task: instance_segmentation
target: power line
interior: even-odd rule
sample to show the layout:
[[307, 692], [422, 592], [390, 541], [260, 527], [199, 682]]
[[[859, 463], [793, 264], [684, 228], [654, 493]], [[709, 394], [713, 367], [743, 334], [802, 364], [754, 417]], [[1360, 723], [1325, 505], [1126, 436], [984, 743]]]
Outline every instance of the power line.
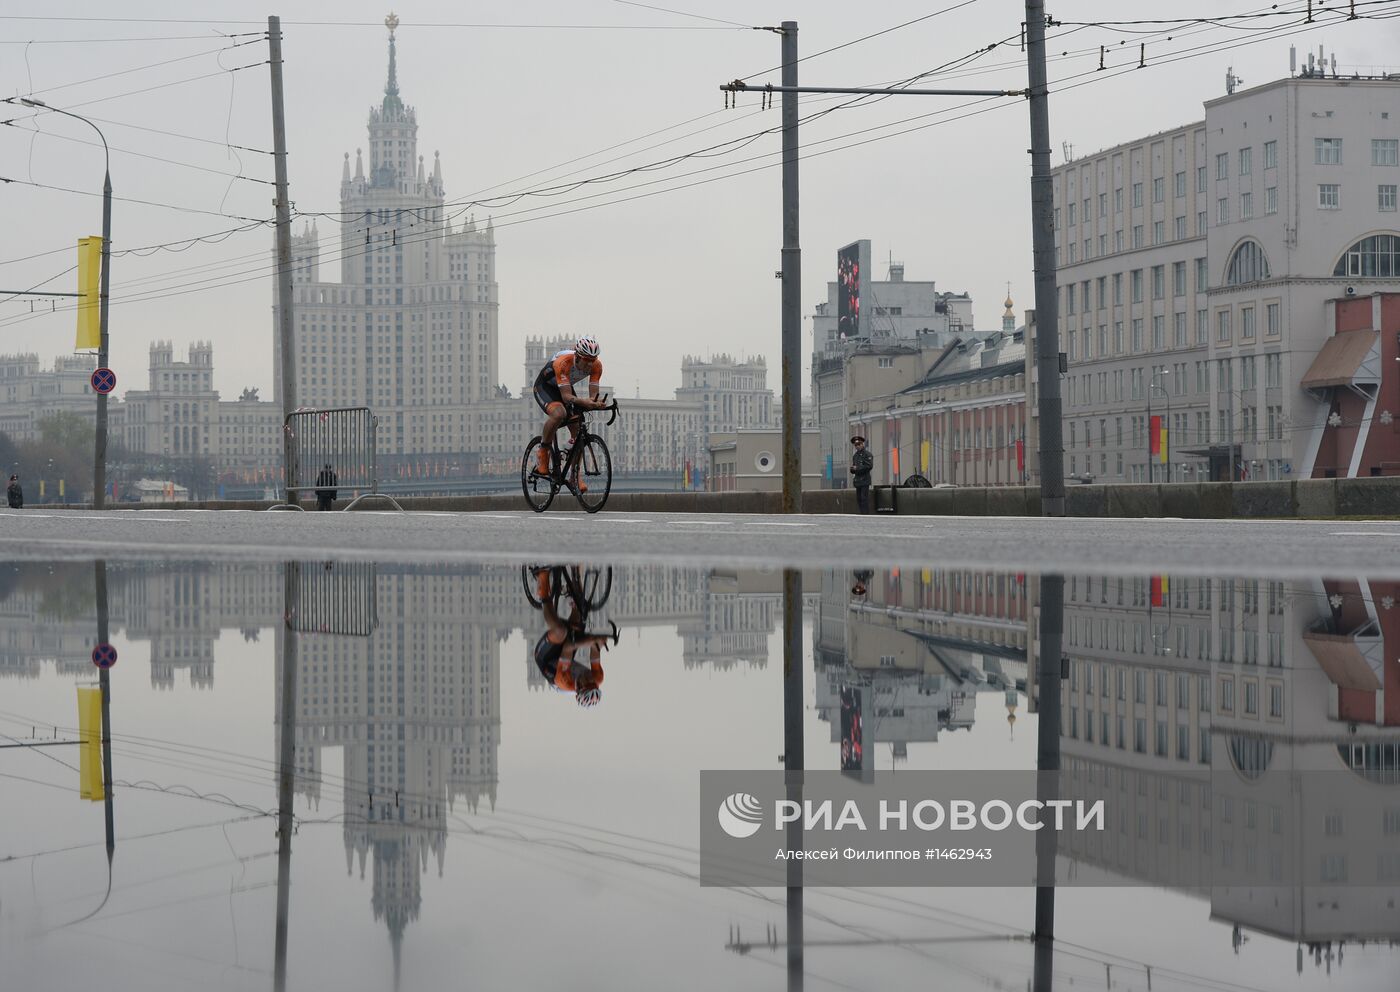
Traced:
[[2, 120], [0, 125], [6, 126], [38, 136], [73, 142], [91, 147], [106, 147], [111, 153], [118, 153], [151, 160], [227, 178], [271, 185], [272, 181], [228, 172], [147, 153], [103, 144], [83, 138], [44, 131], [31, 127], [24, 127], [12, 120]]
[[752, 29], [752, 26], [729, 20], [641, 3], [634, 0], [614, 0], [614, 2], [628, 6], [636, 7], [650, 10], [719, 23], [742, 29]]
[[[747, 24], [739, 28], [681, 25], [646, 25], [559, 23], [548, 24], [530, 23], [514, 23], [416, 22], [410, 25], [400, 25], [400, 31], [406, 27], [430, 29], [498, 29], [531, 30], [715, 31], [750, 30]], [[30, 20], [63, 22], [197, 24], [239, 25], [264, 23], [259, 21], [232, 19], [135, 18], [24, 15], [0, 15], [0, 20]], [[287, 26], [344, 27], [358, 27], [383, 28], [383, 21], [290, 20], [281, 22]]]
[[[42, 45], [47, 44], [80, 44], [173, 41], [198, 40], [206, 41], [211, 40], [208, 34], [195, 35], [119, 37], [56, 39], [0, 39], [0, 44]], [[256, 32], [218, 33], [222, 38], [233, 38], [260, 35], [265, 37], [266, 31]]]
[[[226, 217], [237, 220], [261, 223], [267, 222], [255, 218], [159, 202], [127, 197], [113, 196], [113, 200], [163, 208], [192, 213]], [[17, 184], [38, 188], [87, 196], [103, 196], [101, 192], [75, 189], [0, 176], [0, 183]]]
[[[234, 233], [253, 229], [273, 223], [271, 219], [253, 222], [247, 225], [214, 233], [152, 245], [109, 252], [112, 257], [127, 255], [147, 256], [162, 250], [169, 250], [176, 253], [184, 252], [197, 243], [221, 243]], [[12, 264], [59, 253], [73, 251], [72, 245], [7, 260], [0, 260], [0, 265]], [[184, 244], [183, 248], [173, 247]]]
[[260, 37], [247, 41], [243, 41], [218, 48], [157, 62], [134, 67], [55, 86], [30, 91], [25, 95], [32, 96], [82, 85], [119, 76], [187, 61], [251, 44], [259, 43], [264, 39]]

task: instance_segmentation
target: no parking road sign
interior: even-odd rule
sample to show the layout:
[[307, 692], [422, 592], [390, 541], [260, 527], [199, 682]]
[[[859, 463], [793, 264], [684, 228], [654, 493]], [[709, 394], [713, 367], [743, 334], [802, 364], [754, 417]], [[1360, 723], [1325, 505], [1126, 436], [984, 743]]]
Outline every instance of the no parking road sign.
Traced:
[[99, 367], [92, 372], [90, 382], [94, 391], [100, 394], [110, 394], [116, 387], [116, 375], [112, 369], [105, 367]]
[[100, 643], [93, 648], [91, 656], [94, 665], [101, 669], [109, 669], [115, 665], [118, 656], [117, 651], [111, 643]]

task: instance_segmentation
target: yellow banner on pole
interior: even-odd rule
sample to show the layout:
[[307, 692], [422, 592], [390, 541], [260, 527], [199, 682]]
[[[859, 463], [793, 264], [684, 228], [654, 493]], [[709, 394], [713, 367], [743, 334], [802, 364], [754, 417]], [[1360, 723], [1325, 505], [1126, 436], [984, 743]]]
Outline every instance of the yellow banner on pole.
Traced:
[[78, 239], [78, 290], [80, 294], [77, 310], [77, 321], [75, 350], [89, 350], [96, 351], [100, 349], [100, 282], [102, 239], [99, 235]]
[[81, 686], [77, 688], [80, 744], [80, 792], [82, 798], [99, 802], [105, 798], [103, 780], [101, 746], [101, 691], [99, 687]]
[[920, 472], [927, 473], [929, 469], [930, 443], [928, 440], [923, 440], [920, 446]]

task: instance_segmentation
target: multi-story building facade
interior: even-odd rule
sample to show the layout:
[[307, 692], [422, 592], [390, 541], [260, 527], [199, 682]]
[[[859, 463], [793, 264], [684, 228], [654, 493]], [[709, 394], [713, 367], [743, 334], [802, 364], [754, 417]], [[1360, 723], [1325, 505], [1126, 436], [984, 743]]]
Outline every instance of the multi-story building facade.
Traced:
[[[972, 301], [968, 293], [939, 292], [934, 281], [906, 281], [904, 263], [890, 261], [887, 281], [866, 280], [861, 286], [862, 306], [866, 310], [870, 341], [875, 342], [903, 342], [917, 344], [927, 338], [926, 347], [939, 347], [953, 337], [964, 337], [973, 333]], [[838, 282], [828, 282], [828, 300], [816, 305], [813, 317], [813, 355], [834, 355], [859, 343], [853, 339], [843, 339], [838, 328]]]
[[[1306, 73], [1207, 101], [1204, 120], [1077, 159], [1054, 170], [1061, 345], [1070, 365], [1064, 388], [1066, 474], [1107, 482], [1186, 481], [1381, 474], [1400, 454], [1379, 452], [1369, 463], [1326, 464], [1319, 457], [1328, 428], [1354, 429], [1387, 411], [1378, 400], [1380, 347], [1345, 356], [1351, 345], [1332, 345], [1326, 301], [1400, 287], [1400, 226], [1395, 214], [1400, 172], [1400, 119], [1391, 119], [1400, 79], [1333, 79]], [[1339, 399], [1349, 390], [1362, 398], [1358, 408], [1343, 413]]]
[[[348, 152], [342, 166], [338, 282], [323, 281], [320, 269], [321, 246], [316, 228], [308, 228], [293, 245], [297, 403], [315, 407], [367, 405], [379, 416], [379, 451], [391, 461], [402, 456], [439, 456], [466, 463], [478, 451], [479, 407], [498, 398], [498, 306], [493, 228], [448, 207], [440, 160], [428, 170], [418, 150], [418, 124], [414, 109], [401, 100], [397, 80], [395, 39], [390, 29], [388, 81], [381, 104], [371, 110], [368, 125], [369, 166], [357, 149], [353, 173]], [[274, 348], [276, 391], [280, 396], [281, 350]], [[274, 306], [274, 340], [279, 317]]]
[[682, 386], [676, 390], [676, 401], [700, 403], [703, 414], [701, 433], [705, 437], [720, 431], [762, 429], [778, 425], [773, 393], [766, 385], [767, 366], [763, 357], [745, 360], [722, 354], [708, 359], [686, 355], [681, 363]]
[[1025, 480], [1027, 351], [1024, 330], [1015, 329], [1011, 300], [1007, 298], [1003, 331], [983, 338], [953, 341], [933, 358], [923, 376], [914, 383], [890, 393], [869, 392], [851, 400], [847, 416], [848, 433], [864, 435], [875, 459], [874, 484], [897, 484], [918, 473], [932, 484], [992, 486], [1022, 485]]
[[58, 356], [51, 370], [42, 369], [37, 354], [0, 355], [0, 431], [16, 442], [34, 441], [39, 437], [39, 421], [56, 413], [65, 412], [79, 415], [95, 422], [96, 409], [95, 396], [91, 388], [90, 377], [96, 366], [95, 355]]

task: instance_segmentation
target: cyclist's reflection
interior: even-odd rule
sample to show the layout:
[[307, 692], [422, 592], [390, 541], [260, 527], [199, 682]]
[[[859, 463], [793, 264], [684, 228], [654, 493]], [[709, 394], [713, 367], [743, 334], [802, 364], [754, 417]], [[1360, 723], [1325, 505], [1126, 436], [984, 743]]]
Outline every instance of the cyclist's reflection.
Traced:
[[535, 644], [534, 659], [543, 677], [558, 690], [573, 693], [579, 706], [590, 707], [601, 701], [601, 683], [605, 677], [599, 654], [618, 639], [618, 628], [610, 621], [610, 633], [588, 632], [587, 627], [589, 613], [601, 609], [610, 594], [612, 570], [582, 569], [578, 566], [526, 566], [522, 576], [530, 602], [543, 613], [547, 628]]

